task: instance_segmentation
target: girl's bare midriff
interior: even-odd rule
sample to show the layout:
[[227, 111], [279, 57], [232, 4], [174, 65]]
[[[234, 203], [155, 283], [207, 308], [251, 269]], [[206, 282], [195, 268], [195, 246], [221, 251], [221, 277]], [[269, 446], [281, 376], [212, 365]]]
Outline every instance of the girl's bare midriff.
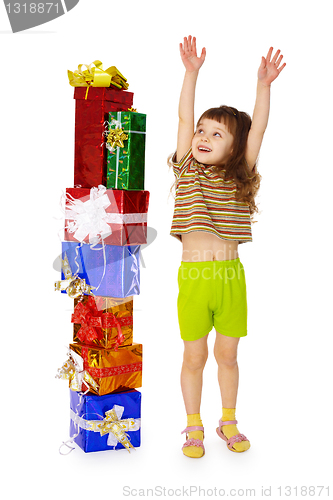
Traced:
[[182, 257], [182, 261], [187, 262], [212, 261], [215, 260], [231, 260], [239, 258], [238, 251], [238, 241], [224, 240], [213, 234], [203, 231], [194, 231], [183, 235], [182, 236], [183, 250]]

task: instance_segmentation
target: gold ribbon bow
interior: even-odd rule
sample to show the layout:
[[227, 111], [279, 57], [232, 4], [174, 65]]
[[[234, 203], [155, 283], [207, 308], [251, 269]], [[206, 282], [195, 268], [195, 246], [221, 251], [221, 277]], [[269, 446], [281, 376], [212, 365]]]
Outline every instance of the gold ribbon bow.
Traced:
[[129, 419], [123, 420], [119, 419], [115, 409], [115, 406], [110, 410], [105, 412], [105, 417], [102, 423], [97, 425], [101, 435], [102, 436], [106, 434], [112, 434], [117, 441], [120, 442], [130, 453], [130, 448], [134, 448], [130, 442], [125, 431], [130, 429], [131, 425], [134, 425], [134, 419]]
[[[121, 419], [124, 411], [124, 407], [115, 404], [112, 409], [105, 412], [105, 417], [100, 416], [103, 420], [86, 420], [72, 410], [70, 412], [74, 424], [83, 429], [93, 432], [99, 432], [101, 436], [108, 434], [107, 445], [115, 448], [119, 442], [130, 452], [130, 448], [134, 449], [134, 446], [130, 442], [129, 438], [126, 433], [126, 431], [136, 431], [140, 429], [141, 425], [141, 418], [133, 418]], [[79, 434], [77, 433], [74, 437], [75, 437]]]
[[123, 141], [128, 139], [128, 135], [124, 132], [122, 128], [117, 128], [119, 129], [110, 129], [107, 138], [107, 142], [113, 150], [117, 147], [121, 147], [122, 149], [124, 145]]
[[68, 360], [63, 363], [62, 367], [57, 370], [56, 378], [69, 381], [69, 385], [70, 389], [77, 392], [84, 390], [84, 385], [89, 389], [87, 390], [95, 389], [93, 390], [98, 391], [99, 386], [87, 371], [83, 369], [83, 361], [77, 357], [77, 359], [72, 359], [72, 351], [70, 351], [68, 355]]
[[[129, 86], [126, 79], [114, 65], [105, 70], [104, 71], [102, 61], [96, 60], [88, 65], [82, 64], [78, 65], [78, 69], [73, 72], [68, 70], [68, 77], [70, 85], [74, 87], [109, 87], [112, 85], [120, 89], [127, 89]], [[82, 70], [84, 66], [86, 69]]]
[[66, 290], [67, 295], [71, 298], [76, 298], [84, 294], [94, 295], [91, 290], [95, 288], [87, 284], [86, 283], [85, 279], [80, 278], [76, 275], [73, 276], [66, 253], [65, 252], [65, 257], [62, 261], [62, 269], [65, 276], [65, 280], [57, 281], [55, 283], [55, 290]]

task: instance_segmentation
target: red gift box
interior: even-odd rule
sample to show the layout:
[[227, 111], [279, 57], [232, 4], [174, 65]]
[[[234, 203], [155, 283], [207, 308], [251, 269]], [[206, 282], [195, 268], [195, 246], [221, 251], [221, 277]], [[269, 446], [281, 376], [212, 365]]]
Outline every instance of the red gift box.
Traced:
[[[106, 189], [102, 186], [92, 190], [85, 188], [66, 188], [65, 241], [79, 241], [85, 243], [95, 243], [103, 239], [105, 244], [118, 246], [147, 244], [147, 216], [150, 192], [146, 191]], [[94, 236], [96, 240], [92, 241]]]
[[101, 87], [90, 87], [87, 94], [87, 88], [81, 87], [76, 87], [74, 93], [74, 99], [76, 100], [75, 123], [75, 148], [74, 171], [74, 185], [89, 188], [102, 184], [106, 186], [106, 149], [102, 134], [105, 130], [104, 122], [108, 120], [108, 113], [111, 111], [126, 111], [133, 105], [133, 93], [117, 89]]
[[118, 346], [124, 346], [131, 345], [133, 341], [133, 300], [115, 298], [99, 296], [89, 296], [85, 295], [80, 298], [74, 299], [74, 312], [72, 315], [72, 323], [74, 323], [73, 336], [73, 340], [82, 344], [96, 346], [111, 349], [118, 350]]

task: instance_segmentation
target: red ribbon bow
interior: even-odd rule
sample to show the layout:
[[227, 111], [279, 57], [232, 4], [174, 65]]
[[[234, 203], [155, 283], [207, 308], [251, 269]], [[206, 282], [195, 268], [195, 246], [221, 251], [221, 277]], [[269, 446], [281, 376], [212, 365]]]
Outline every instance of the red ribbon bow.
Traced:
[[95, 339], [99, 339], [99, 340], [103, 338], [103, 334], [101, 329], [102, 325], [101, 312], [98, 311], [93, 297], [89, 297], [85, 305], [80, 301], [76, 306], [72, 315], [72, 322], [75, 323], [81, 324], [81, 329], [76, 333], [81, 342], [90, 342]]
[[[86, 304], [79, 302], [76, 306], [72, 315], [72, 322], [75, 323], [81, 324], [81, 327], [77, 333], [79, 340], [84, 343], [86, 342], [90, 342], [95, 339], [101, 340], [103, 336], [102, 328], [109, 328], [116, 327], [118, 331], [118, 335], [116, 340], [115, 351], [117, 351], [119, 346], [124, 340], [124, 336], [121, 329], [121, 324], [114, 314], [110, 312], [104, 313], [98, 310], [96, 306], [95, 299], [92, 297], [88, 297]], [[130, 318], [120, 318], [120, 322], [123, 319], [122, 324], [132, 324], [132, 317]]]
[[103, 316], [103, 326], [104, 328], [108, 328], [117, 327], [118, 333], [116, 344], [114, 350], [116, 351], [118, 350], [118, 346], [124, 341], [124, 336], [122, 332], [121, 327], [119, 322], [113, 313], [104, 313]]

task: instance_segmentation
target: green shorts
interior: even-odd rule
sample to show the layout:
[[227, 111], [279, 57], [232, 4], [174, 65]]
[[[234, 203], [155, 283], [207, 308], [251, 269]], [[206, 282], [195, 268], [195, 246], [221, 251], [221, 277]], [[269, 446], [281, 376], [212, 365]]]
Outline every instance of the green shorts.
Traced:
[[239, 258], [231, 260], [219, 261], [181, 262], [178, 273], [178, 281], [179, 293], [177, 303], [180, 332], [182, 340], [197, 340], [207, 335], [214, 327], [220, 334], [232, 337], [242, 337], [247, 335], [247, 304], [245, 274], [243, 266]]

